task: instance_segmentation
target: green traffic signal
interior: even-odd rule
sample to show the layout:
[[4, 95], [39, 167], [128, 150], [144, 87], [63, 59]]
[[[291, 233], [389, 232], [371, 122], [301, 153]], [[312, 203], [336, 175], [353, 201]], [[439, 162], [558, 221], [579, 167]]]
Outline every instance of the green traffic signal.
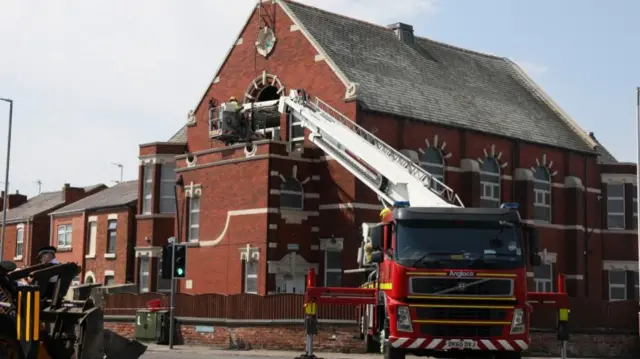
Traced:
[[178, 268], [177, 270], [176, 268], [176, 273], [178, 276], [182, 276], [184, 273], [184, 272], [182, 268]]

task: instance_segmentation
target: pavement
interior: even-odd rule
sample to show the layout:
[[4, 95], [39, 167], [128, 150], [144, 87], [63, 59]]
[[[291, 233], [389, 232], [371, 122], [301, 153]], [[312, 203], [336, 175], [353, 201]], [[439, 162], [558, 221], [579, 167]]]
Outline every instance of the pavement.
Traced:
[[[147, 351], [141, 359], [173, 359], [177, 357], [181, 359], [197, 359], [204, 358], [229, 359], [293, 359], [303, 353], [295, 351], [249, 350], [223, 350], [200, 346], [192, 346], [186, 345], [174, 346], [174, 349], [169, 349], [168, 346], [161, 345], [149, 344]], [[380, 359], [383, 357], [378, 354], [356, 354], [334, 353], [314, 353], [318, 358], [329, 359]], [[530, 357], [526, 359], [543, 359]], [[543, 358], [546, 359], [561, 359], [559, 358]]]
[[[172, 349], [165, 345], [161, 345], [149, 344], [146, 352], [141, 359], [172, 359], [178, 357], [181, 359], [193, 359], [207, 357], [211, 358], [224, 359], [293, 359], [303, 353], [296, 351], [254, 350], [224, 350], [201, 346], [196, 346], [182, 345], [176, 346]], [[363, 354], [325, 353], [315, 353], [319, 358], [328, 359], [380, 359], [381, 355]]]

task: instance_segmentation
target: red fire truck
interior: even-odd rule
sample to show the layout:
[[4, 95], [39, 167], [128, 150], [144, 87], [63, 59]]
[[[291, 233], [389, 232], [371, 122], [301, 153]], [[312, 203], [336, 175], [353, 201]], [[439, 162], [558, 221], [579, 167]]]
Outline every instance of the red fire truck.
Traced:
[[[309, 131], [309, 140], [348, 170], [378, 195], [387, 213], [380, 223], [363, 223], [363, 245], [358, 256], [359, 268], [344, 273], [358, 272], [366, 276], [365, 283], [361, 288], [324, 288], [315, 286], [315, 272], [309, 271], [306, 296], [307, 330], [307, 351], [303, 358], [313, 358], [313, 336], [316, 332], [315, 309], [318, 304], [331, 303], [359, 306], [361, 314], [361, 333], [367, 351], [381, 351], [388, 359], [402, 359], [408, 353], [441, 357], [468, 356], [485, 356], [518, 358], [530, 345], [529, 324], [533, 305], [554, 305], [559, 307], [559, 337], [566, 345], [567, 297], [564, 293], [528, 293], [526, 268], [539, 264], [539, 242], [536, 228], [522, 222], [515, 204], [505, 204], [498, 208], [465, 208], [454, 191], [417, 164], [319, 99], [310, 100], [304, 90], [292, 90], [289, 96], [263, 103], [243, 105], [241, 111], [232, 113], [234, 118], [239, 114], [252, 119], [256, 110], [265, 111], [274, 106], [278, 106], [278, 113], [287, 115], [289, 124], [300, 124]], [[237, 137], [252, 138], [252, 133], [237, 134], [231, 131]], [[222, 128], [235, 121], [220, 121]]]
[[406, 353], [438, 357], [468, 356], [469, 352], [491, 355], [498, 358], [518, 358], [530, 345], [529, 324], [532, 308], [527, 302], [526, 266], [539, 264], [537, 229], [523, 223], [514, 205], [504, 205], [500, 208], [412, 208], [403, 203], [387, 214], [381, 223], [368, 228], [364, 247], [371, 250], [370, 256], [361, 256], [363, 268], [371, 269], [368, 280], [363, 287], [378, 289], [377, 302], [361, 307], [361, 330], [367, 352], [381, 351], [389, 358], [404, 358]]

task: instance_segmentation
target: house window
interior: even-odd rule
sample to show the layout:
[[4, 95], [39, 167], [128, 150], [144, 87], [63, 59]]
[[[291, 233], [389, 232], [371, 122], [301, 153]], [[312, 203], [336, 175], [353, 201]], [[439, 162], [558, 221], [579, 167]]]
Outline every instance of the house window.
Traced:
[[325, 287], [338, 287], [342, 285], [342, 272], [341, 251], [325, 251], [325, 260], [324, 271]]
[[152, 203], [153, 181], [153, 165], [148, 164], [144, 166], [143, 171], [144, 180], [143, 187], [143, 205], [142, 214], [152, 214]]
[[171, 288], [171, 279], [166, 279], [162, 278], [162, 256], [161, 256], [159, 257], [158, 258], [158, 267], [157, 271], [158, 275], [156, 289], [157, 292], [170, 292]]
[[[444, 158], [439, 150], [432, 147], [429, 147], [424, 151], [420, 160], [420, 165], [423, 169], [429, 173], [435, 178], [444, 184], [445, 168]], [[434, 181], [431, 186], [431, 187], [437, 191], [442, 191], [443, 189], [442, 185]]]
[[304, 192], [301, 184], [294, 178], [290, 178], [280, 185], [280, 207], [289, 209], [302, 210], [303, 208], [303, 204]]
[[533, 216], [535, 221], [550, 223], [552, 221], [551, 200], [551, 177], [547, 168], [540, 166], [535, 169], [533, 182], [534, 188], [534, 207]]
[[614, 301], [627, 300], [627, 272], [622, 270], [608, 270], [609, 292], [609, 300]]
[[636, 185], [634, 185], [633, 188], [633, 216], [634, 222], [632, 226], [633, 229], [637, 230], [638, 228], [638, 209], [637, 194], [637, 190], [638, 190]]
[[19, 228], [17, 229], [16, 240], [16, 251], [15, 256], [20, 258], [23, 254], [24, 236], [24, 228]]
[[290, 123], [289, 130], [289, 137], [292, 148], [297, 150], [301, 149], [304, 145], [304, 128], [302, 124], [302, 121], [296, 118], [291, 114], [289, 122]]
[[481, 207], [490, 208], [499, 208], [501, 200], [501, 190], [500, 167], [496, 159], [492, 157], [486, 157], [481, 166], [480, 178], [481, 188]]
[[175, 199], [175, 191], [176, 173], [175, 175], [176, 165], [174, 164], [163, 164], [161, 168], [160, 198], [160, 213], [168, 214], [172, 214], [176, 212]]
[[244, 267], [245, 271], [244, 284], [244, 293], [257, 294], [258, 290], [258, 261], [252, 260], [248, 260], [250, 261], [245, 261]]
[[150, 264], [151, 258], [146, 256], [144, 257], [140, 257], [139, 278], [139, 293], [145, 293], [150, 291]]
[[542, 264], [533, 268], [534, 272], [535, 292], [553, 292], [553, 266], [552, 262], [547, 264]]
[[116, 253], [117, 233], [117, 220], [109, 220], [108, 222], [107, 235], [107, 244], [106, 253], [112, 254], [111, 253]]
[[87, 241], [87, 244], [85, 252], [86, 255], [91, 256], [95, 255], [96, 251], [97, 229], [97, 222], [90, 222], [89, 225], [89, 229]]
[[200, 197], [191, 197], [189, 200], [189, 222], [188, 241], [199, 241], [199, 224], [200, 202]]
[[105, 275], [104, 284], [102, 285], [106, 286], [116, 284], [115, 281], [115, 276], [113, 275]]
[[625, 208], [624, 184], [607, 184], [607, 224], [609, 229], [625, 229]]
[[72, 244], [72, 225], [59, 225], [58, 228], [58, 247], [61, 248], [70, 248]]

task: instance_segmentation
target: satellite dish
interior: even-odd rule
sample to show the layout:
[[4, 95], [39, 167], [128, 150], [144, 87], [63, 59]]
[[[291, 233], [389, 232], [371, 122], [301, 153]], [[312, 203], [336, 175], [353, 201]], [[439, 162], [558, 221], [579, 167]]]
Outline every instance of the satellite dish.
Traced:
[[266, 57], [272, 52], [275, 45], [277, 38], [276, 40], [275, 34], [271, 28], [266, 27], [261, 31], [259, 33], [256, 42], [256, 46], [257, 50], [262, 56]]

